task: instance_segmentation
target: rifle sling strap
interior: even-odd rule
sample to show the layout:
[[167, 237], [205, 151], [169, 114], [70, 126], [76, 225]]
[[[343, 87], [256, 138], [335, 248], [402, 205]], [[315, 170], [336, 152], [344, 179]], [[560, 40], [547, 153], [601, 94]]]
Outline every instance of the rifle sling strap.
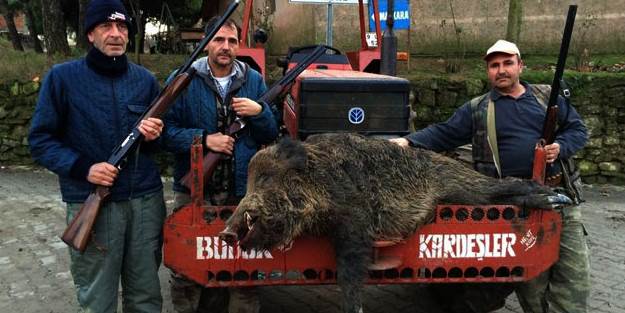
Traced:
[[500, 161], [498, 150], [496, 130], [495, 117], [495, 105], [493, 100], [488, 96], [487, 121], [487, 140], [492, 152], [494, 164], [500, 179], [502, 176]]
[[[476, 104], [472, 106], [472, 110], [476, 110], [480, 102], [485, 98], [487, 102], [486, 119], [486, 139], [491, 151], [493, 160], [497, 173], [500, 178], [502, 177], [501, 164], [499, 156], [496, 131], [495, 114], [495, 104], [489, 93], [488, 93], [476, 100]], [[549, 85], [536, 85], [532, 84], [530, 87], [532, 93], [541, 107], [546, 110], [548, 98], [551, 86]]]

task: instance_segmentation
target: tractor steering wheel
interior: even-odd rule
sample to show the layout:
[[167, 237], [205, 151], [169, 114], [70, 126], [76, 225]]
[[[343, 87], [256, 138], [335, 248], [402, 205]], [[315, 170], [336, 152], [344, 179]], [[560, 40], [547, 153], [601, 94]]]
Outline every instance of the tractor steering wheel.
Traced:
[[[319, 45], [306, 45], [308, 46], [303, 46], [290, 49], [285, 58], [277, 60], [277, 65], [283, 69], [282, 74], [285, 75], [287, 71], [288, 65], [292, 59], [293, 55], [300, 53], [310, 53]], [[336, 55], [342, 55], [341, 51], [333, 47], [325, 45], [320, 45], [326, 48], [326, 54], [329, 49]]]
[[[313, 51], [318, 45], [308, 45], [306, 46], [298, 47], [293, 49], [289, 51], [286, 57], [288, 63], [294, 54], [299, 53], [309, 53]], [[320, 45], [326, 48], [326, 51], [330, 50], [334, 52], [333, 54], [341, 55], [342, 53], [336, 48], [326, 45]]]

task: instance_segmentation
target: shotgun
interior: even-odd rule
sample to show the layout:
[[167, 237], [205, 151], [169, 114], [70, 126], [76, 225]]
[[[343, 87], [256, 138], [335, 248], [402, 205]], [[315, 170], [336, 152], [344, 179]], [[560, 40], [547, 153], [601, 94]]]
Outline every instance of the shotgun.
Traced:
[[[275, 83], [257, 99], [257, 102], [271, 103], [280, 95], [289, 88], [290, 84], [294, 81], [296, 77], [300, 74], [326, 52], [326, 47], [322, 45], [318, 45], [313, 51]], [[205, 184], [209, 183], [213, 173], [220, 160], [227, 155], [210, 151], [204, 156], [203, 163], [203, 176]], [[225, 135], [233, 136], [236, 140], [245, 126], [245, 122], [242, 118], [238, 117], [226, 128]], [[192, 174], [190, 170], [181, 178], [180, 183], [191, 191]]]
[[[121, 143], [115, 147], [107, 162], [120, 169], [128, 154], [143, 141], [143, 137], [139, 130], [139, 125], [141, 121], [152, 117], [159, 118], [168, 110], [178, 96], [189, 84], [195, 74], [195, 70], [192, 65], [199, 55], [225, 22], [232, 14], [239, 4], [240, 0], [234, 0], [228, 7], [216, 26], [211, 29], [195, 49], [187, 60], [176, 72], [174, 79], [165, 86], [134, 125], [132, 130]], [[85, 201], [79, 211], [68, 225], [61, 237], [66, 244], [82, 253], [86, 248], [94, 224], [102, 205], [110, 193], [109, 188], [104, 186], [97, 186]]]
[[555, 74], [551, 85], [551, 89], [547, 107], [546, 114], [543, 126], [542, 137], [536, 145], [533, 164], [533, 180], [541, 184], [545, 184], [546, 164], [546, 154], [544, 146], [552, 144], [555, 140], [557, 120], [558, 110], [557, 100], [561, 90], [566, 98], [571, 94], [568, 88], [561, 89], [566, 86], [563, 80], [563, 75], [574, 25], [577, 9], [577, 5], [570, 5], [569, 8], [560, 48]]

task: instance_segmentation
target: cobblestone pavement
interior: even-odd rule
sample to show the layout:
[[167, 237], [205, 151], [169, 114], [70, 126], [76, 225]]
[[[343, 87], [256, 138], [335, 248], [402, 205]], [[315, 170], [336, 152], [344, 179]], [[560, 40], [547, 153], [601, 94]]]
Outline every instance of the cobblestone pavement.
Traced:
[[[22, 313], [39, 312], [76, 312], [77, 305], [68, 263], [68, 248], [57, 238], [64, 228], [64, 206], [60, 199], [56, 177], [45, 170], [18, 167], [2, 168], [0, 170], [0, 312], [18, 312]], [[588, 231], [592, 257], [592, 291], [589, 312], [625, 312], [625, 227], [625, 187], [586, 187], [588, 201], [584, 205], [584, 218]], [[286, 287], [261, 287], [262, 312], [340, 312], [340, 301], [337, 286], [319, 286], [305, 287], [290, 286]], [[390, 286], [370, 286], [366, 287], [365, 306], [366, 312], [423, 312], [422, 308], [426, 306], [427, 297], [418, 297], [420, 285], [394, 285]], [[161, 273], [164, 300], [164, 312], [172, 312], [169, 293], [168, 271], [162, 267]], [[514, 295], [508, 299], [506, 307], [496, 313], [522, 312]], [[172, 205], [170, 192], [166, 192], [168, 205]], [[165, 189], [170, 190], [170, 182]]]

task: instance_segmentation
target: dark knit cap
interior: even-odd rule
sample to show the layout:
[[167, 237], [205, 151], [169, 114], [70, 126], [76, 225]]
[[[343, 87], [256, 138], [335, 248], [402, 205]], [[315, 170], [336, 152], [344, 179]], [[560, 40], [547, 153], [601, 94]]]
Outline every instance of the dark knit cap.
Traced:
[[130, 30], [131, 28], [131, 20], [124, 6], [120, 0], [91, 0], [87, 8], [84, 20], [84, 25], [85, 33], [89, 33], [96, 26], [101, 23], [109, 21], [118, 21], [125, 22]]

